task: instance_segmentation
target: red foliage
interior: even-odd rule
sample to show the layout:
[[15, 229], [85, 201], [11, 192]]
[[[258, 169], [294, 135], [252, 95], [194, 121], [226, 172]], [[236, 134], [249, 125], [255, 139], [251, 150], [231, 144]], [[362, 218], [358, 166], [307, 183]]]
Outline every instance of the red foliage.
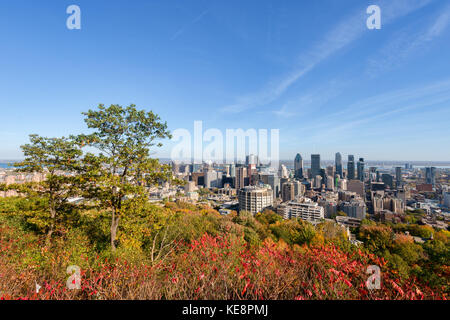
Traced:
[[[393, 271], [388, 269], [384, 260], [373, 255], [361, 252], [347, 253], [330, 244], [319, 246], [291, 248], [285, 244], [267, 241], [257, 248], [249, 248], [243, 240], [229, 237], [213, 237], [206, 234], [189, 244], [180, 244], [176, 250], [168, 259], [154, 265], [132, 264], [119, 258], [113, 262], [96, 258], [89, 267], [81, 271], [81, 290], [68, 290], [64, 280], [46, 278], [33, 270], [25, 270], [20, 273], [7, 264], [6, 253], [12, 249], [14, 241], [0, 242], [0, 285], [1, 299], [294, 299], [298, 300], [305, 299], [446, 299], [445, 294], [436, 294], [416, 279], [400, 280]], [[369, 275], [366, 271], [368, 265], [378, 265], [381, 269], [381, 288], [377, 290], [367, 290], [365, 283]], [[36, 294], [34, 285], [35, 281], [41, 284], [42, 288]], [[63, 267], [60, 275], [66, 276]]]

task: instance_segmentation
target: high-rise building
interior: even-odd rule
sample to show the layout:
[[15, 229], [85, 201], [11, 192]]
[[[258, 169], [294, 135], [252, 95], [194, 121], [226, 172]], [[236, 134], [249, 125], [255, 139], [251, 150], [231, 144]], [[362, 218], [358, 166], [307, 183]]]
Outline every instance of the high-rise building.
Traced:
[[235, 186], [236, 190], [242, 189], [243, 187], [244, 189], [246, 177], [248, 180], [247, 172], [247, 168], [245, 167], [237, 167], [236, 170], [236, 179]]
[[295, 178], [300, 179], [304, 178], [303, 177], [303, 160], [300, 154], [297, 154], [294, 161], [294, 169], [295, 175], [294, 173]]
[[283, 164], [281, 164], [279, 170], [279, 174], [280, 178], [289, 178], [289, 174], [287, 169], [285, 165]]
[[257, 174], [256, 165], [257, 164], [249, 164], [247, 168], [247, 173], [249, 180], [249, 185], [255, 185], [256, 183], [256, 182], [253, 176], [256, 174]]
[[364, 158], [359, 158], [359, 160], [357, 164], [357, 179], [361, 181], [364, 181]]
[[335, 155], [335, 162], [336, 174], [338, 174], [340, 178], [343, 178], [343, 172], [342, 161], [342, 157], [340, 153], [338, 151]]
[[353, 201], [341, 203], [341, 210], [347, 214], [347, 216], [359, 219], [363, 219], [365, 218], [366, 210], [366, 206], [364, 202], [356, 200], [351, 200]]
[[313, 178], [320, 174], [321, 165], [320, 162], [320, 154], [312, 154], [311, 157], [311, 174]]
[[377, 180], [377, 167], [375, 167], [371, 166], [370, 168], [369, 166], [369, 180], [370, 184], [372, 182], [376, 182]]
[[230, 177], [231, 175], [231, 167], [230, 165], [226, 165], [225, 164], [224, 169], [225, 176]]
[[388, 185], [390, 189], [393, 189], [393, 176], [391, 174], [383, 173], [381, 177], [382, 180], [387, 187]]
[[340, 180], [339, 179], [338, 186], [339, 190], [343, 190], [343, 191], [347, 190], [348, 180], [344, 179]]
[[395, 169], [396, 181], [397, 187], [399, 187], [401, 185], [402, 181], [402, 167], [396, 167]]
[[333, 178], [333, 176], [327, 176], [326, 185], [327, 189], [332, 190], [330, 191], [334, 191], [335, 187], [335, 182]]
[[280, 181], [277, 175], [278, 174], [261, 174], [260, 176], [260, 180], [263, 184], [267, 184], [271, 186], [273, 193], [274, 199], [277, 198], [280, 190]]
[[443, 194], [443, 203], [444, 207], [450, 208], [450, 191], [444, 191]]
[[364, 183], [362, 181], [354, 179], [355, 180], [349, 180], [347, 186], [347, 190], [358, 194], [362, 197], [364, 197], [365, 193], [364, 187]]
[[234, 163], [232, 165], [231, 163], [230, 172], [231, 177], [234, 177], [232, 178], [236, 177], [236, 167]]
[[255, 165], [259, 165], [258, 156], [253, 154], [249, 154], [251, 155], [246, 156], [246, 164], [247, 166], [252, 164]]
[[348, 155], [347, 170], [347, 179], [350, 180], [355, 179], [355, 168], [354, 155]]
[[204, 184], [206, 188], [217, 188], [221, 187], [221, 179], [220, 179], [217, 171], [213, 170], [207, 170], [204, 174]]
[[306, 190], [306, 186], [302, 183], [298, 181], [293, 181], [294, 187], [294, 193], [295, 197], [302, 196], [304, 195]]
[[326, 169], [326, 176], [328, 176], [334, 178], [335, 174], [335, 167], [333, 166], [327, 166]]
[[383, 198], [381, 195], [377, 194], [375, 194], [372, 198], [372, 211], [375, 215], [383, 210]]
[[322, 176], [318, 175], [316, 175], [313, 180], [313, 188], [318, 189], [320, 189], [322, 186]]
[[287, 182], [282, 185], [282, 200], [283, 202], [290, 201], [295, 199], [295, 187], [293, 182]]
[[253, 215], [264, 210], [262, 209], [272, 206], [273, 202], [273, 194], [271, 188], [264, 188], [253, 186], [248, 186], [243, 188], [238, 191], [239, 209], [240, 211], [244, 210], [252, 213]]
[[434, 167], [427, 167], [426, 170], [426, 182], [427, 184], [431, 184], [434, 188], [435, 184], [436, 168]]

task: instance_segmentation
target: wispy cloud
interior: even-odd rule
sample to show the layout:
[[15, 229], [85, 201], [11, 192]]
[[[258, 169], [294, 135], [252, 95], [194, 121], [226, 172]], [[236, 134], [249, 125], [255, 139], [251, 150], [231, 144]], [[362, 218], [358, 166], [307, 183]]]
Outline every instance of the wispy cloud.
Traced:
[[347, 87], [350, 85], [350, 81], [339, 79], [328, 80], [325, 84], [322, 84], [284, 103], [280, 109], [272, 111], [276, 116], [286, 118], [303, 115], [309, 112], [318, 112], [324, 105], [337, 96]]
[[[302, 128], [304, 130], [313, 133], [309, 138], [312, 141], [331, 138], [339, 140], [346, 136], [352, 136], [357, 129], [360, 134], [364, 133], [365, 125], [386, 119], [392, 119], [401, 120], [402, 116], [411, 112], [419, 110], [429, 110], [430, 112], [440, 107], [450, 104], [450, 79], [418, 87], [413, 87], [405, 89], [392, 91], [381, 94], [357, 101], [348, 107], [338, 112], [322, 118], [320, 124]], [[343, 118], [344, 116], [346, 121], [338, 125], [336, 119]]]
[[444, 33], [450, 24], [450, 5], [448, 5], [442, 10], [440, 10], [438, 15], [434, 18], [432, 23], [418, 31], [413, 31], [413, 28], [417, 25], [416, 21], [413, 26], [408, 26], [395, 33], [385, 46], [380, 49], [375, 55], [368, 60], [367, 74], [374, 77], [405, 62], [409, 57], [413, 56], [417, 53], [422, 52], [428, 48], [430, 43]]
[[[365, 21], [367, 17], [363, 7], [359, 10], [354, 12], [339, 23], [308, 51], [299, 55], [298, 62], [291, 72], [284, 75], [275, 80], [270, 81], [263, 89], [255, 93], [247, 94], [237, 98], [235, 103], [221, 108], [222, 112], [238, 113], [248, 109], [263, 105], [268, 104], [276, 100], [282, 95], [298, 80], [307, 74], [323, 61], [361, 37], [367, 29]], [[398, 18], [408, 14], [423, 7], [433, 0], [388, 0], [379, 2], [379, 4], [385, 14], [384, 24], [388, 24]]]
[[206, 9], [197, 16], [192, 20], [188, 23], [184, 25], [178, 30], [173, 34], [170, 40], [174, 40], [176, 39], [185, 32], [188, 28], [192, 26], [201, 20], [209, 11], [209, 9]]

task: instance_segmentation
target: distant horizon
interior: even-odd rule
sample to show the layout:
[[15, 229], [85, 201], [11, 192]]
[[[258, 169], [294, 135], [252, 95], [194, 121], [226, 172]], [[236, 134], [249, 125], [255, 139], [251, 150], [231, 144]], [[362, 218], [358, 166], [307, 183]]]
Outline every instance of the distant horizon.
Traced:
[[[450, 164], [450, 160], [445, 161], [439, 160], [378, 160], [364, 159], [365, 163], [374, 162], [390, 162], [402, 164], [427, 163], [441, 163]], [[20, 159], [0, 159], [0, 163], [18, 162], [24, 160], [24, 158]], [[169, 158], [163, 157], [153, 157], [161, 160], [186, 162], [189, 160], [173, 160]], [[294, 162], [294, 159], [280, 159], [279, 162]], [[335, 162], [335, 159], [321, 159], [321, 162]], [[303, 159], [304, 163], [309, 163], [312, 161], [309, 159]], [[349, 161], [342, 159], [343, 164]], [[359, 159], [355, 158], [355, 163]], [[205, 160], [202, 162], [206, 162], [209, 160]], [[222, 162], [225, 163], [231, 163], [229, 162]]]
[[[381, 11], [380, 29], [367, 28], [368, 8], [374, 1], [274, 1], [268, 0], [238, 2], [191, 0], [188, 5], [179, 1], [92, 1], [80, 0], [81, 30], [67, 29], [67, 7], [59, 1], [47, 1], [36, 5], [29, 1], [0, 1], [0, 21], [8, 22], [0, 32], [5, 44], [0, 53], [0, 103], [3, 121], [0, 130], [0, 157], [7, 159], [22, 159], [21, 145], [28, 143], [30, 132], [49, 137], [76, 135], [88, 131], [82, 113], [103, 104], [136, 105], [137, 109], [151, 110], [167, 123], [170, 132], [181, 129], [195, 136], [194, 123], [202, 120], [204, 134], [209, 128], [224, 135], [228, 129], [279, 130], [279, 159], [291, 159], [299, 149], [305, 154], [321, 153], [323, 158], [334, 159], [335, 151], [343, 150], [366, 159], [423, 159], [419, 160], [376, 160], [381, 161], [450, 161], [450, 125], [450, 64], [447, 59], [450, 47], [450, 2], [434, 0], [375, 0]], [[165, 140], [154, 156], [169, 159], [178, 141]]]

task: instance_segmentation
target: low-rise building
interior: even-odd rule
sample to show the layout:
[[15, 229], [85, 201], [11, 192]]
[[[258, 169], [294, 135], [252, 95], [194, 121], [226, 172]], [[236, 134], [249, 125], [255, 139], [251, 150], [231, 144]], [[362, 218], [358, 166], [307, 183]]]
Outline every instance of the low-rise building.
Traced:
[[286, 203], [281, 205], [277, 209], [277, 213], [281, 215], [285, 219], [299, 218], [303, 220], [312, 221], [319, 221], [324, 219], [324, 208], [320, 206], [315, 202], [307, 198], [298, 198], [298, 199]]

